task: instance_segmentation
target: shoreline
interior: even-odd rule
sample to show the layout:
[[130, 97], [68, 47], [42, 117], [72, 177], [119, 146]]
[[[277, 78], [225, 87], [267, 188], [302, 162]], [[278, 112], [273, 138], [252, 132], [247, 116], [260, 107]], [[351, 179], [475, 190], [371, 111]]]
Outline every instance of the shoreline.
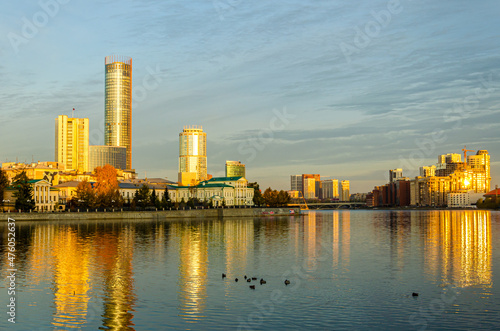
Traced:
[[219, 208], [215, 209], [198, 209], [154, 211], [127, 211], [123, 212], [119, 211], [97, 212], [50, 212], [40, 213], [36, 212], [28, 213], [3, 213], [0, 222], [7, 222], [9, 218], [15, 219], [16, 222], [21, 221], [56, 221], [79, 220], [105, 220], [132, 219], [159, 220], [185, 218], [199, 219], [200, 218], [214, 218], [255, 217], [286, 216], [300, 216], [301, 212], [300, 208]]

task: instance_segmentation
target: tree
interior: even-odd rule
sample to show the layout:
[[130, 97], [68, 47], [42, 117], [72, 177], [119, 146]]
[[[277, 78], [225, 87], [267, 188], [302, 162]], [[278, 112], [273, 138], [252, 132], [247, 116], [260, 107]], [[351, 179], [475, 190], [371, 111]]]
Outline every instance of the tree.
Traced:
[[72, 199], [73, 201], [72, 205], [74, 205], [82, 209], [95, 208], [96, 204], [96, 194], [91, 185], [86, 179], [78, 184], [76, 191], [76, 196]]
[[140, 188], [140, 189], [136, 191], [136, 193], [134, 197], [134, 201], [135, 205], [140, 206], [138, 207], [144, 208], [148, 206], [150, 202], [151, 197], [150, 196], [149, 187], [145, 184], [143, 184]]
[[282, 190], [281, 189], [277, 195], [277, 205], [280, 206], [287, 206], [290, 201], [290, 196], [286, 191]]
[[123, 204], [123, 200], [120, 194], [119, 189], [119, 184], [117, 178], [117, 170], [112, 166], [108, 164], [102, 167], [97, 167], [95, 170], [97, 181], [95, 185], [96, 199], [96, 205], [101, 208], [114, 207], [118, 207]]
[[164, 208], [170, 208], [172, 205], [169, 195], [168, 185], [167, 187], [166, 185], [165, 190], [163, 196], [161, 200], [161, 207]]
[[155, 188], [153, 188], [153, 189], [150, 196], [150, 205], [155, 207], [158, 208], [160, 203], [158, 198], [156, 194]]
[[0, 167], [0, 205], [3, 205], [4, 194], [5, 188], [7, 188], [9, 184], [9, 182], [6, 173]]
[[25, 171], [23, 171], [15, 176], [13, 179], [13, 186], [18, 190], [13, 194], [16, 198], [15, 207], [16, 210], [28, 210], [35, 209], [35, 203], [33, 195], [33, 188], [30, 183]]
[[278, 204], [278, 193], [276, 190], [272, 190], [270, 187], [266, 189], [263, 195], [263, 199], [264, 199], [266, 205], [270, 207], [276, 207]]
[[254, 205], [259, 206], [261, 206], [265, 204], [265, 201], [259, 187], [259, 184], [256, 182], [252, 183], [249, 183], [247, 187], [254, 188], [254, 194], [253, 201]]

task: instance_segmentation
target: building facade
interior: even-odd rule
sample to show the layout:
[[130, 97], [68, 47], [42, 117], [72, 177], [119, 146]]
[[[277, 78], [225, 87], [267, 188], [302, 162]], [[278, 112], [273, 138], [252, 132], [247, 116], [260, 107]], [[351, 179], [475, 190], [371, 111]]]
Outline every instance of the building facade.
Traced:
[[105, 59], [105, 127], [104, 129], [106, 146], [120, 146], [126, 148], [126, 167], [122, 169], [132, 169], [132, 60], [130, 57], [118, 56], [107, 56]]
[[297, 191], [302, 192], [303, 188], [302, 187], [302, 175], [291, 175], [291, 191]]
[[325, 199], [339, 199], [338, 180], [336, 179], [330, 179], [321, 181], [322, 183], [322, 198]]
[[127, 168], [127, 151], [126, 147], [114, 146], [91, 145], [89, 148], [89, 170], [94, 171], [96, 167], [102, 167], [107, 164], [111, 165], [117, 169], [122, 169], [122, 170]]
[[[183, 130], [179, 135], [179, 185], [192, 185], [190, 180], [187, 184], [185, 178], [194, 178], [196, 183], [203, 181], [207, 179], [207, 167], [206, 144], [206, 133], [203, 131], [202, 126], [184, 126]], [[190, 177], [189, 173], [192, 174]]]
[[245, 169], [245, 165], [243, 164], [239, 161], [230, 161], [226, 160], [225, 167], [225, 176], [228, 177], [246, 177]]
[[63, 165], [64, 165], [64, 170], [75, 170], [79, 172], [88, 172], [89, 136], [89, 118], [69, 118], [65, 115], [59, 115], [55, 120], [55, 161]]
[[350, 185], [348, 180], [342, 180], [341, 183], [341, 193], [340, 200], [345, 202], [350, 201]]

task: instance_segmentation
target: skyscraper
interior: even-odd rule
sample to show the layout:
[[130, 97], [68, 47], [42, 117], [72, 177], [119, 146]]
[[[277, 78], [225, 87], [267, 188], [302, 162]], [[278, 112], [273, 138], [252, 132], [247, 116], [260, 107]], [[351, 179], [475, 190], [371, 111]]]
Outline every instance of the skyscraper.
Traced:
[[118, 56], [107, 56], [105, 59], [105, 126], [104, 130], [105, 134], [105, 145], [110, 146], [121, 146], [126, 147], [127, 151], [126, 167], [131, 170], [132, 166], [132, 93], [132, 60], [130, 57]]
[[302, 195], [302, 175], [291, 175], [291, 190], [294, 191], [300, 191]]
[[246, 166], [239, 161], [232, 161], [226, 160], [225, 169], [225, 176], [228, 177], [242, 177], [246, 178], [245, 167]]
[[76, 170], [82, 172], [88, 172], [89, 134], [89, 118], [69, 118], [65, 115], [59, 115], [55, 120], [55, 161], [63, 164], [65, 170]]
[[341, 183], [341, 201], [347, 202], [350, 201], [350, 185], [348, 180], [342, 180]]
[[192, 125], [194, 126], [184, 126], [183, 132], [179, 133], [179, 182], [184, 185], [188, 182], [190, 183], [195, 182], [199, 182], [207, 179], [206, 139], [206, 133], [203, 131], [202, 126]]

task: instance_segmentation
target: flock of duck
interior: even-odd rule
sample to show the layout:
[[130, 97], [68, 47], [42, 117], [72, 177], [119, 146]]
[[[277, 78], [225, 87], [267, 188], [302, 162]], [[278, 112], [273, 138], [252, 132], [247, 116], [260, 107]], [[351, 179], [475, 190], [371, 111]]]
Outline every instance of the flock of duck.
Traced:
[[[257, 277], [247, 277], [245, 274], [244, 279], [249, 283], [257, 280]], [[262, 285], [267, 283], [262, 277], [259, 282], [260, 282], [260, 285]], [[285, 285], [289, 285], [290, 283], [290, 282], [287, 278], [284, 282]], [[222, 273], [222, 279], [228, 278], [226, 277], [228, 276], [224, 273]], [[255, 289], [255, 285], [249, 285], [250, 290], [251, 289]], [[235, 277], [234, 281], [238, 283], [239, 279]]]

